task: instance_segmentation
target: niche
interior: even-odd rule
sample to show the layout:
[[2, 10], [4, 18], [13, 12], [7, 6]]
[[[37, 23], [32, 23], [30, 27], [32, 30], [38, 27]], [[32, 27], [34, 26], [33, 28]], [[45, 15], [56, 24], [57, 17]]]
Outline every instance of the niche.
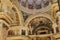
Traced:
[[22, 35], [25, 35], [26, 34], [24, 29], [23, 31], [22, 29]]
[[8, 36], [14, 36], [15, 34], [13, 30], [9, 30], [8, 32]]

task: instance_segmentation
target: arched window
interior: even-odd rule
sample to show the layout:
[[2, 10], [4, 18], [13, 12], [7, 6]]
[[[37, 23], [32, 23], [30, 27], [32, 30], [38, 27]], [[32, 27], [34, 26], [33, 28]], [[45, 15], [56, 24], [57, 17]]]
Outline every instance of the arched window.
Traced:
[[42, 7], [41, 3], [43, 2], [40, 0], [38, 0], [34, 3], [36, 3], [36, 9], [41, 9]]
[[43, 0], [44, 7], [45, 7], [49, 5], [49, 0]]
[[28, 3], [28, 7], [29, 9], [33, 9], [35, 7], [33, 5], [29, 4]]
[[33, 9], [34, 5], [33, 3], [35, 2], [32, 0], [28, 0], [28, 7], [29, 9]]
[[42, 7], [41, 3], [40, 5], [36, 5], [36, 9], [41, 9]]
[[25, 7], [26, 7], [26, 0], [21, 0], [21, 5]]
[[12, 36], [15, 35], [14, 31], [13, 30], [9, 30], [8, 32], [8, 36]]
[[25, 30], [22, 30], [22, 35], [25, 35]]

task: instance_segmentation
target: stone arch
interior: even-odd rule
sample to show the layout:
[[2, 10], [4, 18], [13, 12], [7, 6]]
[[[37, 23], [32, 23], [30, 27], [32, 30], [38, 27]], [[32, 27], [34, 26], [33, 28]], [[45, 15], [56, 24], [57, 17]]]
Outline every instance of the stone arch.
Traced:
[[40, 27], [34, 28], [32, 32], [34, 32], [32, 34], [36, 33], [36, 35], [38, 35], [37, 32], [40, 31], [41, 31], [40, 34], [48, 34], [53, 33], [53, 29], [51, 28], [45, 27], [44, 26]]
[[8, 36], [12, 36], [15, 35], [14, 31], [13, 30], [9, 30], [8, 32]]
[[36, 15], [32, 15], [28, 18], [27, 19], [25, 22], [25, 27], [28, 27], [28, 29], [31, 30], [33, 30], [29, 28], [31, 27], [29, 27], [28, 26], [31, 20], [32, 20], [37, 17], [43, 17], [49, 19], [52, 23], [51, 29], [52, 27], [54, 31], [54, 28], [58, 27], [56, 26], [57, 27], [53, 26], [56, 25], [55, 19], [50, 15], [46, 14], [34, 14]]
[[[2, 8], [4, 10], [4, 9], [7, 9], [8, 15], [10, 13], [11, 15], [10, 17], [14, 15], [14, 16], [16, 16], [15, 14], [17, 14], [19, 16], [17, 17], [19, 20], [18, 21], [19, 21], [19, 25], [23, 25], [23, 22], [24, 22], [23, 15], [22, 15], [21, 11], [19, 11], [20, 10], [20, 8], [18, 8], [18, 6], [15, 5], [15, 3], [12, 3], [15, 2], [16, 0], [6, 0], [6, 1], [5, 0], [2, 0], [2, 3], [4, 3]], [[9, 12], [10, 10], [11, 12]], [[7, 7], [5, 8], [5, 7]], [[12, 14], [14, 14], [12, 15]], [[17, 3], [17, 2], [16, 2]], [[6, 5], [5, 4], [6, 4]], [[15, 18], [16, 18], [16, 17]]]
[[54, 3], [54, 5], [53, 3], [51, 7], [53, 14], [54, 12], [53, 16], [56, 17], [56, 14], [59, 9], [58, 4], [59, 3]]
[[23, 15], [21, 11], [19, 11], [19, 9], [15, 6], [17, 5], [13, 5], [13, 7], [12, 7], [14, 11], [16, 11], [15, 15], [16, 14], [19, 15], [15, 18], [18, 18], [19, 24], [19, 25], [23, 25], [24, 23]]
[[25, 26], [27, 27], [30, 21], [35, 18], [38, 17], [44, 17], [48, 19], [54, 24], [55, 22], [54, 18], [52, 16], [45, 13], [46, 14], [39, 14], [31, 15], [30, 18], [29, 16], [25, 22]]

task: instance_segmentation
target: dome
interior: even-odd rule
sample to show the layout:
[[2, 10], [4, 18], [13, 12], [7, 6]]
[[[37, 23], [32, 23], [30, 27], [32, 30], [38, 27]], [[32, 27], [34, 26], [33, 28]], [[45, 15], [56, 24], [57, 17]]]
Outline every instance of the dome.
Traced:
[[[44, 6], [46, 5], [47, 7], [49, 4], [49, 0], [21, 0], [21, 5], [25, 7], [28, 7], [29, 9], [40, 9]], [[37, 7], [38, 8], [36, 8], [36, 7]]]
[[[47, 11], [50, 10], [51, 2], [52, 1], [46, 0], [20, 0], [19, 5], [20, 3], [21, 10], [29, 13], [41, 12], [46, 12]], [[45, 10], [46, 10], [46, 11], [45, 11]]]

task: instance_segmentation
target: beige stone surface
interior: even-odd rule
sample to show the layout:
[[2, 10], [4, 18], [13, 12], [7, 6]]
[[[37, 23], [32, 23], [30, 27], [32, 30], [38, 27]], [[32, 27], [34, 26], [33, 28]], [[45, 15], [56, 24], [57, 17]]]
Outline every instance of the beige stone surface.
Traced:
[[[57, 0], [52, 0], [52, 2], [54, 3], [52, 5], [50, 1], [51, 1], [51, 0], [49, 0], [49, 4], [46, 8], [45, 6], [44, 8], [44, 0], [41, 0], [43, 2], [40, 2], [42, 6], [42, 8], [40, 9], [38, 9], [40, 8], [36, 9], [37, 4], [36, 6], [35, 2], [37, 1], [34, 0], [34, 1], [33, 5], [30, 5], [30, 7], [34, 6], [34, 9], [30, 9], [28, 8], [29, 6], [28, 7], [29, 3], [28, 0], [27, 1], [25, 0], [26, 1], [26, 5], [28, 6], [24, 7], [21, 5], [21, 0], [20, 1], [16, 0], [0, 0], [0, 23], [1, 21], [0, 26], [0, 40], [59, 40], [60, 38], [60, 12], [58, 11], [59, 9]], [[39, 4], [38, 2], [41, 1], [39, 0], [36, 2]], [[27, 18], [26, 20], [26, 16], [28, 16]], [[48, 4], [45, 5], [46, 6]], [[48, 0], [45, 0], [46, 1]], [[24, 15], [25, 14], [27, 15]]]

